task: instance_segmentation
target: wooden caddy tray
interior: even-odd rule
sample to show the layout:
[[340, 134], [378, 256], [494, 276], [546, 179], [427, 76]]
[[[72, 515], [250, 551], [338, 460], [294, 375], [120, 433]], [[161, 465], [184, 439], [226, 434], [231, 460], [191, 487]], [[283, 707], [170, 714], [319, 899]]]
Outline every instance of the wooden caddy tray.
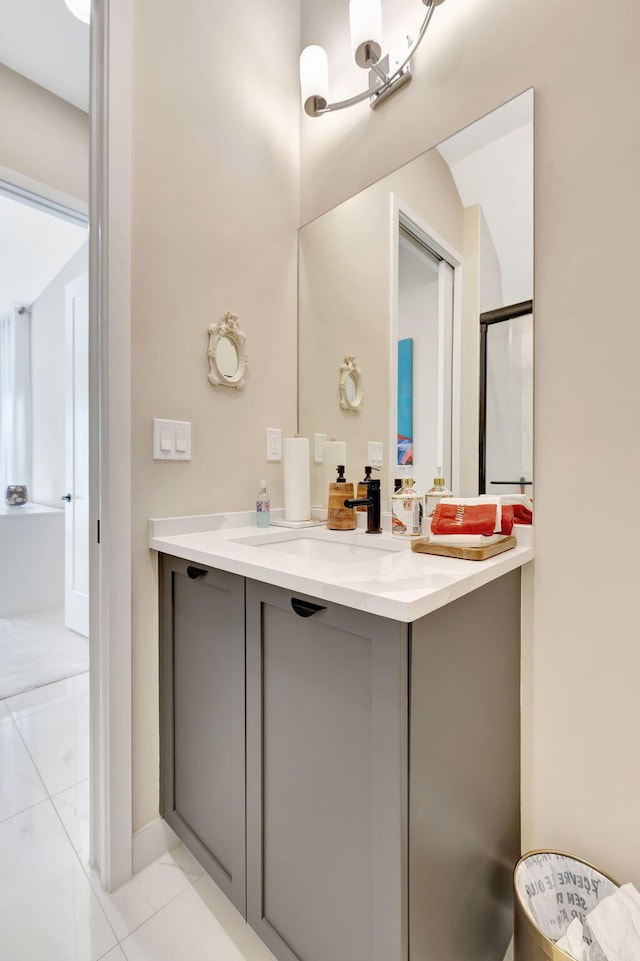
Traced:
[[417, 539], [411, 543], [411, 550], [416, 552], [470, 560], [481, 561], [516, 547], [517, 542], [516, 538], [510, 535], [485, 547], [462, 547], [439, 544], [431, 544], [428, 538]]

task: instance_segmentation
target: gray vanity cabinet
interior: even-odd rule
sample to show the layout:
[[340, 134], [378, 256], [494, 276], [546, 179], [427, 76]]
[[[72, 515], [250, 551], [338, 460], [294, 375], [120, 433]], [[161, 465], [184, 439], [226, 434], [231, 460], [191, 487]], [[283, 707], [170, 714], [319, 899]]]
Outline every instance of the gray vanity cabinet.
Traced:
[[161, 814], [240, 911], [245, 914], [245, 749], [244, 578], [164, 555], [161, 561]]
[[407, 776], [407, 629], [405, 625], [252, 581], [247, 583], [247, 920], [280, 961], [387, 961], [405, 957], [407, 894], [406, 886]]
[[233, 575], [162, 557], [161, 715], [162, 805], [165, 818], [280, 961], [502, 961], [512, 930], [511, 872], [520, 852], [520, 570], [509, 572], [408, 625]]

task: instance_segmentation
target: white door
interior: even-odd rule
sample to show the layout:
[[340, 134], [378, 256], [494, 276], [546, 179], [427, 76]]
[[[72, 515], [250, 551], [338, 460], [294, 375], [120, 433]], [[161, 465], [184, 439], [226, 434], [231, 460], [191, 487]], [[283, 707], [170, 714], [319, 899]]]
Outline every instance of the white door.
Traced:
[[66, 502], [65, 543], [65, 622], [67, 627], [85, 636], [89, 635], [89, 506], [88, 381], [88, 272], [66, 285], [66, 490], [63, 498]]

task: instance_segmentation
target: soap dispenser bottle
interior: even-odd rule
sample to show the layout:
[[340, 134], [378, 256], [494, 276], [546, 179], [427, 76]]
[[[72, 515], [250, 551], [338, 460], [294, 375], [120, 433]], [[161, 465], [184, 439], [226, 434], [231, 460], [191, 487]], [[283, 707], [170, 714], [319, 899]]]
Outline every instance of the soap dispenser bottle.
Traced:
[[[365, 466], [365, 476], [362, 482], [359, 482], [357, 486], [357, 490], [356, 499], [362, 499], [367, 498], [369, 495], [368, 482], [372, 479], [371, 474], [372, 470], [372, 466]], [[366, 514], [367, 509], [365, 506], [360, 506], [356, 508], [356, 512], [365, 512]]]
[[327, 527], [331, 530], [354, 530], [356, 526], [355, 508], [349, 508], [344, 505], [345, 499], [354, 499], [354, 491], [353, 484], [347, 482], [344, 476], [345, 467], [340, 465], [336, 468], [338, 475], [337, 480], [329, 485]]
[[453, 496], [452, 491], [447, 488], [442, 473], [442, 468], [438, 466], [438, 476], [434, 478], [433, 485], [426, 493], [425, 498], [425, 514], [426, 518], [430, 518], [433, 514], [437, 505], [442, 499]]
[[266, 480], [260, 480], [260, 487], [256, 499], [256, 523], [258, 528], [268, 528], [270, 525], [270, 496], [266, 488]]

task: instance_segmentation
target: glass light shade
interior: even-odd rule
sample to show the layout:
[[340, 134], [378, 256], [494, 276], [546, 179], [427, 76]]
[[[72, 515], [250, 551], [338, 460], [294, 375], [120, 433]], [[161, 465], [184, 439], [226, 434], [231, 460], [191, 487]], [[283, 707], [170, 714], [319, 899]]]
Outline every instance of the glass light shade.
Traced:
[[328, 101], [328, 59], [325, 50], [317, 45], [310, 45], [303, 50], [300, 56], [300, 78], [302, 103], [304, 107], [310, 99], [317, 98], [322, 99], [326, 105]]
[[349, 10], [352, 48], [356, 62], [360, 63], [358, 52], [364, 45], [374, 45], [380, 48], [382, 43], [382, 21], [380, 0], [350, 0]]
[[66, 5], [73, 15], [88, 25], [90, 22], [90, 18], [91, 0], [65, 0]]

